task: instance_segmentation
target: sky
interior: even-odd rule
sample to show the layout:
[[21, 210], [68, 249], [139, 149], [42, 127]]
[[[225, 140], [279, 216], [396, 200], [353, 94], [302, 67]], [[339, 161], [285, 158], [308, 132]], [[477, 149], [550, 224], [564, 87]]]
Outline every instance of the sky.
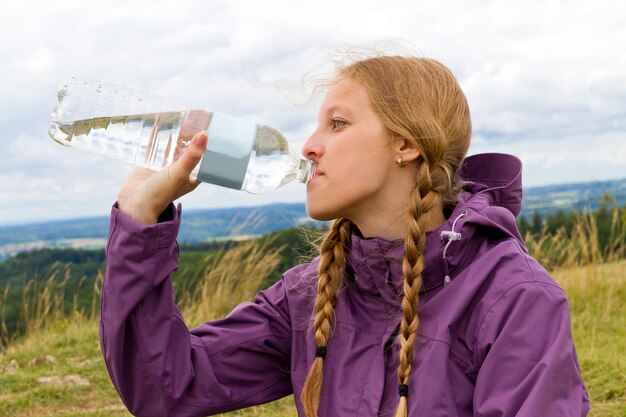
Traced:
[[[316, 126], [319, 99], [308, 100], [302, 81], [325, 68], [331, 55], [354, 45], [393, 44], [410, 45], [410, 50], [441, 61], [454, 72], [468, 99], [473, 121], [473, 140], [468, 154], [495, 152], [513, 153], [524, 162], [524, 186], [532, 186], [626, 178], [626, 24], [626, 2], [565, 0], [512, 2], [480, 0], [456, 1], [373, 1], [365, 0], [300, 2], [275, 0], [138, 1], [8, 0], [0, 3], [0, 111], [0, 225], [106, 215], [131, 167], [116, 161], [58, 145], [46, 134], [59, 82], [69, 76], [85, 76], [176, 100], [191, 108], [212, 109], [281, 129], [297, 152]], [[276, 202], [303, 202], [306, 186], [295, 183], [261, 196], [204, 184], [180, 200], [186, 209], [261, 205]]]

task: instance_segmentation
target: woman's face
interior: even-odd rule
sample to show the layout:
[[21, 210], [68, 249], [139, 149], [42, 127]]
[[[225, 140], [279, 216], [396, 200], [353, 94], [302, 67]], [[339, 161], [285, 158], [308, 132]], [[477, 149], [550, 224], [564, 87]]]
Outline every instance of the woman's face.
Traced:
[[320, 108], [318, 126], [303, 146], [302, 154], [316, 163], [316, 172], [307, 185], [307, 209], [310, 217], [319, 220], [329, 220], [337, 218], [347, 218], [357, 224], [367, 216], [375, 215], [389, 206], [390, 200], [393, 196], [393, 179], [392, 170], [397, 169], [396, 161], [398, 157], [392, 149], [388, 131], [372, 106], [365, 88], [359, 83], [345, 77], [332, 84]]

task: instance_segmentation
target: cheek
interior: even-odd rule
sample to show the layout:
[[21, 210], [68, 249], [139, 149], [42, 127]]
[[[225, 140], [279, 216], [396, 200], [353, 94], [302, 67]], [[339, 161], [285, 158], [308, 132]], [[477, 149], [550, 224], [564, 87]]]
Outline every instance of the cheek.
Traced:
[[[383, 149], [371, 150], [367, 152], [361, 147], [347, 147], [343, 149], [336, 147], [326, 155], [327, 169], [327, 175], [321, 178], [319, 182], [310, 185], [307, 189], [307, 210], [310, 217], [319, 220], [328, 220], [340, 217], [345, 217], [360, 203], [377, 194], [387, 183], [389, 171], [393, 166], [387, 161], [388, 157]], [[355, 151], [356, 148], [362, 152]], [[332, 160], [328, 157], [332, 156]]]
[[352, 185], [352, 186], [362, 190], [382, 187], [387, 180], [389, 173], [390, 166], [383, 159], [382, 155], [374, 155], [372, 156], [363, 158], [350, 164], [346, 164], [344, 173], [346, 181]]

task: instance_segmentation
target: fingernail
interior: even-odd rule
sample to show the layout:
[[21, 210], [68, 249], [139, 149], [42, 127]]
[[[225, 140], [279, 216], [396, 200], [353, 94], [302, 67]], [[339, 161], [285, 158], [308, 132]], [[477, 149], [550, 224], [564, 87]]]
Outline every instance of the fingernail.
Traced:
[[207, 141], [207, 133], [203, 131], [203, 132], [198, 133], [195, 138], [195, 144], [201, 147], [203, 147], [206, 145]]

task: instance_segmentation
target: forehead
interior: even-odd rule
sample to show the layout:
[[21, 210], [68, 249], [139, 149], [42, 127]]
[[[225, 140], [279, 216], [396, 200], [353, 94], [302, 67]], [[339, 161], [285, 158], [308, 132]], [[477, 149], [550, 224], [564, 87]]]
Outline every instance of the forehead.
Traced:
[[341, 78], [331, 84], [325, 97], [320, 110], [323, 112], [328, 112], [340, 108], [348, 110], [358, 110], [366, 108], [372, 109], [371, 108], [369, 97], [365, 88], [359, 83], [349, 78]]

